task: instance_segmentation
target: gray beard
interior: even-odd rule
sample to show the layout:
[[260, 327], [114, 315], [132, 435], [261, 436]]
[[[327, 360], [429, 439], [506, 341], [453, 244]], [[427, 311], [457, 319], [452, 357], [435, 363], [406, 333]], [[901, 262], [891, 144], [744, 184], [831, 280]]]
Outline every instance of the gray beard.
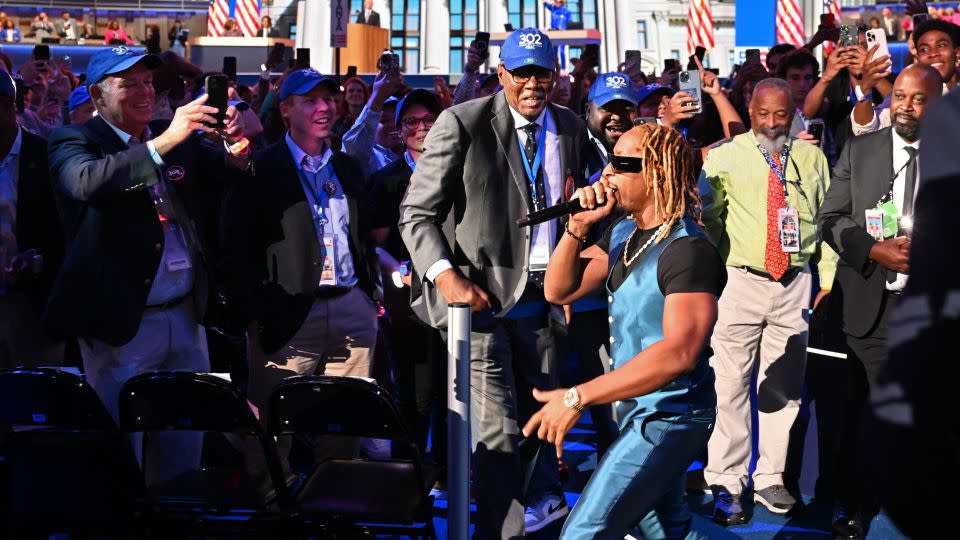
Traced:
[[768, 137], [762, 133], [758, 132], [755, 136], [758, 142], [771, 156], [778, 155], [786, 143], [788, 139], [787, 135], [782, 135], [772, 138]]

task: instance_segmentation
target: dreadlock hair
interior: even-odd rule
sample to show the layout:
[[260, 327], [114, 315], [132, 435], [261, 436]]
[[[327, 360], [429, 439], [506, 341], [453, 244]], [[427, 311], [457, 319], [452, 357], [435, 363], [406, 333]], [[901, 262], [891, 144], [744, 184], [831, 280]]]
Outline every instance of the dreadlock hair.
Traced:
[[693, 169], [692, 151], [683, 136], [677, 130], [650, 123], [632, 128], [639, 131], [637, 146], [644, 164], [642, 175], [654, 198], [656, 218], [663, 219], [666, 225], [655, 240], [657, 244], [669, 235], [675, 222], [687, 216], [694, 218], [702, 227], [701, 214], [701, 201]]

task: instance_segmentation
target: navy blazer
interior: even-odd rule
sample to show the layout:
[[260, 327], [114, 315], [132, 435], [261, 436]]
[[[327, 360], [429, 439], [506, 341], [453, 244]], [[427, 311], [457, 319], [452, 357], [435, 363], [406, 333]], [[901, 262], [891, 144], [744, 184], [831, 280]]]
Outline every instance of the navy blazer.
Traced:
[[[164, 240], [163, 231], [148, 189], [165, 174], [167, 187], [177, 193], [188, 215], [188, 222], [199, 241], [200, 256], [195, 262], [194, 300], [199, 320], [204, 320], [210, 295], [214, 292], [214, 264], [219, 254], [217, 234], [224, 185], [248, 174], [227, 164], [223, 146], [194, 135], [163, 157], [164, 167], [156, 167], [145, 144], [129, 148], [100, 116], [82, 125], [55, 130], [49, 140], [50, 170], [67, 237], [71, 240], [61, 271], [56, 280], [44, 316], [45, 329], [53, 336], [94, 338], [115, 346], [127, 343], [136, 335], [152, 283], [160, 264]], [[169, 123], [151, 122], [150, 129], [155, 136], [163, 132]]]
[[[227, 200], [222, 233], [224, 244], [223, 270], [231, 306], [242, 315], [242, 322], [258, 321], [262, 350], [268, 354], [276, 351], [292, 338], [303, 324], [313, 303], [320, 279], [321, 250], [316, 235], [312, 213], [299, 177], [298, 169], [284, 139], [258, 153], [254, 162], [254, 177], [233, 186]], [[331, 162], [349, 205], [350, 249], [359, 286], [373, 302], [381, 299], [380, 278], [375, 247], [370, 237], [371, 226], [363, 175], [358, 162], [335, 149]]]

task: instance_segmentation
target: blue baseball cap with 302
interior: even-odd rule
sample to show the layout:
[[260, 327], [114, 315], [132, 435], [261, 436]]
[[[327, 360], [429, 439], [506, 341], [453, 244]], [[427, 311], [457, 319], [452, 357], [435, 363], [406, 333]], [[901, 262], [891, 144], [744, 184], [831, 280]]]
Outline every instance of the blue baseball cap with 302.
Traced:
[[338, 82], [332, 78], [326, 77], [310, 67], [293, 72], [286, 76], [279, 90], [279, 97], [282, 102], [292, 95], [301, 95], [311, 92], [318, 84], [323, 84], [334, 94], [339, 92], [340, 86]]
[[69, 98], [69, 105], [68, 110], [73, 111], [77, 107], [90, 100], [91, 98], [87, 86], [78, 86], [71, 94]]
[[557, 60], [550, 38], [546, 34], [535, 28], [527, 28], [516, 30], [507, 37], [500, 51], [500, 60], [508, 71], [531, 65], [540, 67], [551, 71], [555, 69]]
[[143, 62], [146, 68], [153, 70], [161, 66], [162, 62], [157, 56], [136, 51], [125, 46], [120, 45], [102, 50], [92, 55], [88, 64], [86, 82], [87, 86], [96, 84], [108, 76], [119, 73], [131, 68], [139, 62]]
[[645, 101], [648, 98], [653, 95], [664, 95], [669, 97], [673, 96], [675, 92], [672, 87], [660, 85], [661, 84], [653, 83], [640, 88], [637, 92], [637, 97], [638, 103]]
[[602, 107], [612, 101], [619, 100], [627, 101], [636, 107], [638, 101], [629, 76], [625, 74], [616, 72], [612, 72], [599, 75], [591, 86], [588, 96], [588, 101], [592, 102], [596, 105]]

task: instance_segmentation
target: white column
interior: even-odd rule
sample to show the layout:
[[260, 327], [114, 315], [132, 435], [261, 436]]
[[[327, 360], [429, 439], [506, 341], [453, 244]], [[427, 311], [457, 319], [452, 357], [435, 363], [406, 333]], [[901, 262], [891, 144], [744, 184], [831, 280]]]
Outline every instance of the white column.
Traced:
[[448, 3], [444, 0], [427, 0], [422, 3], [421, 26], [421, 73], [449, 73], [450, 69], [449, 55], [450, 47], [450, 12]]
[[[391, 27], [391, 12], [388, 0], [374, 0], [373, 10], [380, 14], [380, 27], [388, 29]], [[356, 19], [356, 13], [351, 12], [350, 22], [353, 23]]]
[[[506, 0], [486, 0], [485, 5], [487, 19], [488, 23], [486, 26], [487, 31], [491, 33], [496, 33], [504, 31], [504, 25], [509, 22], [508, 12]], [[500, 46], [490, 46], [487, 64], [491, 72], [495, 72], [499, 62]]]
[[330, 38], [331, 6], [329, 0], [299, 0], [298, 4], [297, 29], [297, 47], [310, 49], [312, 67], [325, 74], [330, 74], [333, 70], [333, 50], [330, 46]]
[[614, 61], [609, 63], [605, 68], [611, 71], [616, 69], [617, 65], [621, 62], [624, 57], [626, 50], [633, 49], [637, 49], [636, 42], [636, 3], [630, 0], [615, 0], [615, 25], [609, 29], [615, 32], [615, 36], [611, 36], [607, 35], [603, 36], [604, 40], [614, 41], [615, 37], [616, 51], [611, 51]]

